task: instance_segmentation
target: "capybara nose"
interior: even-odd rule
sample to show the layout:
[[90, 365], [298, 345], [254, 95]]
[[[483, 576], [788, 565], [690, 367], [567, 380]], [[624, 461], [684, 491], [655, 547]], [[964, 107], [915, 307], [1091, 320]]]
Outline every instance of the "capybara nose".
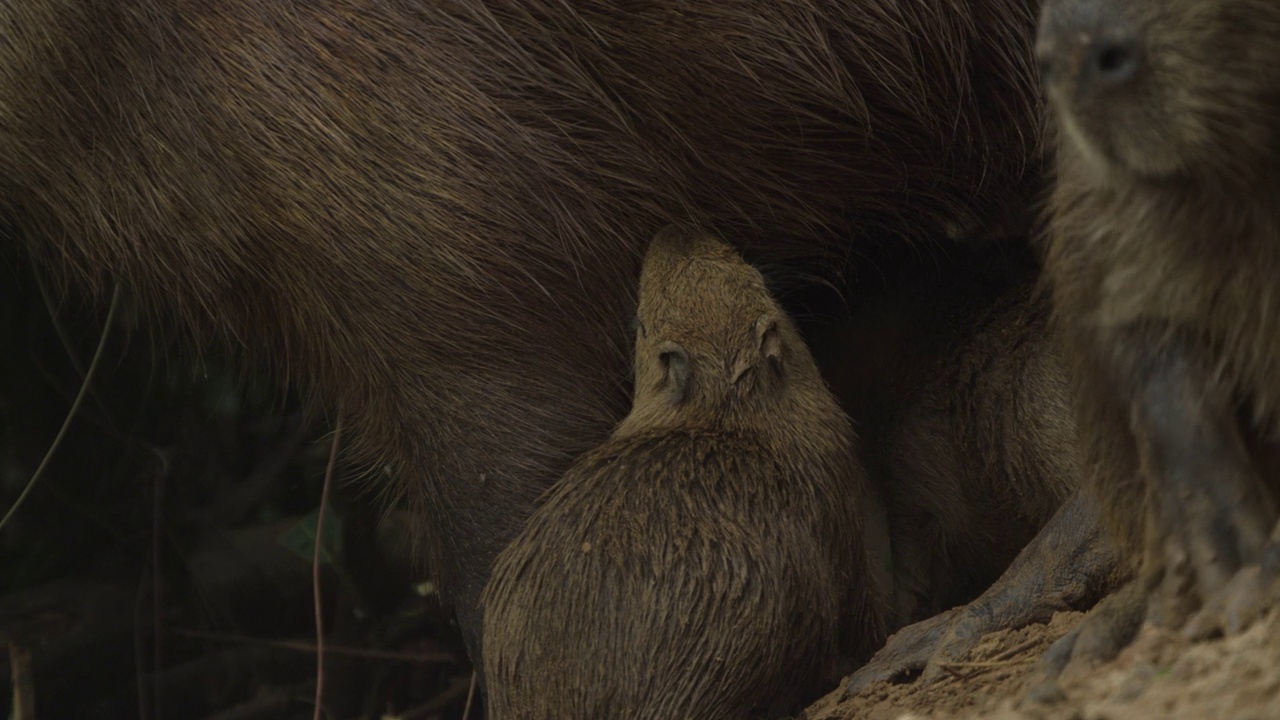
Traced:
[[1047, 0], [1041, 16], [1035, 53], [1040, 64], [1042, 83], [1067, 83], [1086, 93], [1120, 88], [1133, 81], [1139, 73], [1143, 59], [1142, 36], [1135, 29], [1143, 24], [1130, 15], [1132, 8], [1117, 0]]

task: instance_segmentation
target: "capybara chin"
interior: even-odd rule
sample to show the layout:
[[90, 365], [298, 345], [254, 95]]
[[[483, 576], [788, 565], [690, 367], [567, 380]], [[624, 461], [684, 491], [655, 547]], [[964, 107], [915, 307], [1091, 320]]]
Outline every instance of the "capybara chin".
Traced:
[[473, 652], [480, 628], [477, 600], [493, 559], [528, 517], [538, 496], [626, 413], [627, 335], [640, 259], [651, 235], [671, 220], [696, 219], [734, 238], [749, 259], [839, 282], [833, 271], [869, 236], [911, 243], [963, 218], [986, 221], [1021, 203], [1038, 137], [1030, 49], [1034, 20], [1026, 0], [640, 0], [626, 3], [529, 0], [324, 0], [301, 2], [142, 0], [0, 0], [0, 209], [49, 269], [100, 289], [118, 281], [148, 309], [208, 338], [225, 340], [345, 419], [356, 457], [388, 472], [387, 489], [424, 509], [420, 532], [438, 585], [455, 604]]
[[840, 656], [861, 655], [880, 641], [879, 598], [867, 560], [860, 507], [866, 498], [851, 424], [832, 397], [792, 322], [768, 294], [760, 275], [728, 246], [693, 228], [676, 226], [657, 234], [643, 264], [635, 345], [635, 386], [632, 410], [602, 445], [584, 455], [550, 490], [523, 530], [499, 556], [484, 594], [483, 654], [491, 718], [555, 720], [618, 718], [768, 719], [795, 711], [835, 680]]
[[[1060, 136], [1050, 218], [1049, 274], [1073, 376], [1086, 468], [1113, 530], [1141, 571], [1138, 583], [1121, 597], [1139, 600], [1114, 616], [1128, 631], [1110, 633], [1122, 644], [1132, 635], [1134, 613], [1177, 627], [1202, 608], [1189, 633], [1215, 631], [1229, 615], [1231, 628], [1243, 627], [1266, 601], [1265, 586], [1277, 568], [1256, 569], [1275, 524], [1278, 469], [1274, 454], [1280, 435], [1280, 316], [1274, 305], [1280, 270], [1280, 34], [1280, 4], [1264, 0], [1142, 0], [1126, 3], [1077, 0], [1049, 0], [1044, 8], [1038, 47], [1047, 93]], [[1090, 652], [1110, 653], [1117, 643]]]

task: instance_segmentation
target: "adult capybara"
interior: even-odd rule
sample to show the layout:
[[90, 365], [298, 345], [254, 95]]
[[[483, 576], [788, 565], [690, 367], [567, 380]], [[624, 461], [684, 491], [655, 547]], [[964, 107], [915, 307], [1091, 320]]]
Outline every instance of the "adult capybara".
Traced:
[[152, 313], [243, 350], [345, 418], [353, 453], [387, 476], [386, 489], [423, 509], [422, 536], [438, 584], [455, 603], [473, 651], [480, 625], [476, 602], [493, 558], [531, 513], [536, 498], [577, 456], [599, 443], [626, 410], [627, 331], [643, 247], [671, 219], [693, 219], [737, 238], [748, 259], [831, 279], [866, 237], [904, 243], [949, 230], [974, 230], [1021, 202], [1039, 137], [1030, 49], [1035, 15], [1026, 0], [751, 0], [595, 2], [532, 0], [316, 0], [312, 2], [0, 0], [0, 209], [48, 266], [99, 290], [117, 282]]
[[790, 714], [836, 679], [840, 657], [860, 656], [881, 640], [877, 580], [868, 559], [867, 546], [883, 546], [888, 538], [864, 538], [863, 506], [884, 512], [865, 491], [852, 424], [832, 396], [793, 323], [770, 295], [760, 274], [726, 245], [696, 228], [677, 226], [662, 230], [651, 243], [641, 271], [636, 322], [634, 401], [630, 412], [604, 443], [579, 459], [546, 495], [524, 529], [497, 558], [484, 595], [483, 658], [489, 693], [489, 717], [499, 720], [582, 720], [636, 718], [752, 719]]
[[1138, 579], [1079, 632], [1063, 640], [1050, 659], [1059, 667], [1070, 656], [1106, 657], [1128, 642], [1143, 616], [1175, 627], [1184, 625], [1191, 634], [1241, 628], [1274, 599], [1269, 590], [1278, 557], [1269, 541], [1277, 520], [1277, 442], [1280, 438], [1280, 319], [1273, 302], [1280, 279], [1280, 82], [1280, 5], [1268, 0], [1143, 0], [1128, 3], [1050, 0], [1044, 9], [1038, 45], [1045, 85], [1060, 137], [1050, 215], [1049, 273], [1075, 385], [1088, 476], [1114, 534], [1140, 570]]
[[1038, 290], [1039, 263], [1029, 248], [994, 247], [951, 253], [947, 263], [916, 262], [887, 275], [879, 292], [864, 291], [846, 318], [809, 332], [815, 358], [832, 369], [829, 382], [859, 430], [861, 461], [884, 498], [891, 541], [891, 594], [886, 616], [891, 631], [918, 622], [894, 635], [883, 650], [853, 676], [846, 687], [851, 694], [876, 681], [910, 677], [922, 669], [927, 681], [941, 676], [940, 663], [958, 660], [988, 632], [1045, 620], [1066, 607], [1086, 608], [1117, 583], [1116, 561], [1091, 506], [1075, 495], [1081, 473], [1065, 363], [1050, 332], [1048, 297]]

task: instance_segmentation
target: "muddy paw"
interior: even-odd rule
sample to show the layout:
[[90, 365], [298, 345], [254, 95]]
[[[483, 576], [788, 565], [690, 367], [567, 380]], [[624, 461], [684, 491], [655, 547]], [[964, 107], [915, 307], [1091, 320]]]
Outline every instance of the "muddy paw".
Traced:
[[1235, 635], [1247, 629], [1268, 609], [1280, 603], [1280, 553], [1280, 543], [1273, 541], [1267, 546], [1260, 564], [1245, 567], [1234, 576], [1221, 591], [1214, 594], [1184, 628], [1185, 635], [1190, 639], [1199, 640], [1221, 635]]
[[1121, 574], [1113, 548], [1098, 530], [1096, 510], [1078, 493], [1065, 502], [1032, 542], [1028, 544], [998, 580], [973, 602], [910, 626], [892, 636], [881, 651], [846, 681], [844, 697], [855, 695], [868, 686], [879, 681], [929, 683], [944, 677], [948, 666], [964, 659], [985, 636], [996, 631], [1014, 629], [1049, 621], [1056, 611], [1085, 608], [1118, 585]]
[[1037, 611], [1014, 615], [995, 615], [986, 603], [977, 602], [955, 609], [908, 627], [891, 637], [885, 647], [862, 668], [853, 674], [846, 684], [844, 697], [848, 698], [877, 682], [912, 682], [930, 684], [946, 676], [948, 666], [966, 659], [977, 644], [990, 633], [1020, 627], [1042, 619]]
[[881, 681], [904, 682], [913, 679], [924, 669], [941, 641], [947, 635], [952, 620], [963, 610], [958, 608], [943, 613], [927, 620], [908, 626], [891, 636], [884, 647], [865, 665], [848, 678], [845, 685], [843, 698], [855, 696], [868, 686]]
[[952, 619], [920, 675], [918, 682], [928, 684], [947, 676], [947, 666], [967, 659], [975, 646], [989, 634], [1001, 630], [1022, 627], [1036, 621], [1048, 619], [1034, 612], [1003, 617], [991, 614], [990, 609], [978, 603], [962, 608]]
[[1042, 662], [1042, 670], [1045, 677], [1053, 680], [1061, 676], [1071, 667], [1086, 667], [1115, 658], [1123, 648], [1130, 644], [1142, 626], [1146, 614], [1148, 594], [1140, 581], [1133, 581], [1099, 603], [1077, 627], [1050, 646]]

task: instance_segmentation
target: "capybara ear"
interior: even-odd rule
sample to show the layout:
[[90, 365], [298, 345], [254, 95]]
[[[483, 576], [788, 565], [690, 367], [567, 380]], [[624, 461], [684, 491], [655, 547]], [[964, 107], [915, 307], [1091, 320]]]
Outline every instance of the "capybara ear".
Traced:
[[761, 357], [773, 372], [780, 374], [783, 369], [783, 361], [782, 344], [779, 333], [777, 316], [773, 313], [767, 313], [759, 318], [756, 322], [755, 327], [757, 338], [757, 344]]
[[736, 385], [751, 369], [765, 363], [773, 374], [780, 375], [782, 371], [782, 344], [779, 336], [777, 314], [770, 312], [758, 317], [753, 326], [756, 344], [740, 353], [731, 375], [731, 384]]
[[664, 388], [668, 394], [673, 404], [682, 402], [686, 399], [691, 378], [688, 354], [682, 346], [673, 342], [668, 342], [663, 345], [659, 352], [658, 358], [664, 373]]

